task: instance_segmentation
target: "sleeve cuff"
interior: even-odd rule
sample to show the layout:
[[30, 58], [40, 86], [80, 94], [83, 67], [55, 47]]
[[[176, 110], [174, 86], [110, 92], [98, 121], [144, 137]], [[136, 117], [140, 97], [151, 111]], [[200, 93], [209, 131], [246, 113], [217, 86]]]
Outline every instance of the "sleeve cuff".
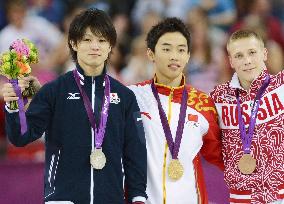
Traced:
[[6, 111], [9, 113], [14, 113], [19, 111], [19, 109], [14, 110], [10, 110], [10, 104], [8, 103], [6, 103], [5, 106]]
[[132, 199], [132, 204], [144, 204], [146, 200], [146, 198], [142, 196], [137, 196]]

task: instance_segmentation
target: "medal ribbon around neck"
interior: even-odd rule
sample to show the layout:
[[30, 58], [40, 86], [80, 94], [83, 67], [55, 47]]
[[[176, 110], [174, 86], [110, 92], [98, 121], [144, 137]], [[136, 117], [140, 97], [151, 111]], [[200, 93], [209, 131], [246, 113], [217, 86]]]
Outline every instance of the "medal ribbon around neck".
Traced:
[[270, 79], [269, 74], [265, 79], [264, 83], [262, 85], [256, 95], [251, 112], [250, 120], [249, 124], [248, 133], [246, 131], [243, 118], [242, 117], [242, 113], [240, 103], [239, 90], [238, 88], [236, 94], [237, 102], [238, 116], [240, 132], [242, 142], [243, 146], [243, 150], [245, 154], [249, 154], [250, 152], [251, 143], [257, 116], [258, 108], [259, 110], [260, 100], [261, 98], [268, 85], [269, 85]]
[[90, 101], [86, 93], [82, 88], [80, 84], [79, 74], [78, 76], [77, 70], [73, 70], [73, 74], [74, 78], [82, 96], [86, 112], [87, 112], [88, 118], [93, 129], [95, 134], [95, 141], [96, 149], [100, 149], [102, 145], [105, 134], [106, 125], [108, 116], [108, 113], [110, 101], [110, 81], [108, 75], [106, 74], [104, 79], [105, 85], [103, 101], [103, 105], [102, 107], [100, 121], [99, 126], [97, 129], [96, 126], [95, 119], [93, 109]]
[[173, 139], [166, 115], [162, 107], [158, 92], [154, 84], [154, 80], [153, 80], [151, 85], [152, 91], [156, 100], [158, 104], [158, 108], [161, 121], [165, 135], [172, 157], [172, 159], [178, 159], [178, 155], [181, 141], [184, 128], [184, 124], [186, 115], [187, 104], [188, 94], [186, 88], [184, 87], [182, 95], [182, 99], [180, 109], [178, 125], [176, 133], [175, 141], [174, 143]]

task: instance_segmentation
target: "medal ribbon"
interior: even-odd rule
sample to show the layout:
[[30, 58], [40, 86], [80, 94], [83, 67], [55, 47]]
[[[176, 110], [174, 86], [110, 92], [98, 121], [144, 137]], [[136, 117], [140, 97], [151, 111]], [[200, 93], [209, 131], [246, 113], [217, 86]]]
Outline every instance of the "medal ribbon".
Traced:
[[101, 148], [105, 134], [106, 125], [108, 116], [108, 113], [110, 101], [110, 81], [108, 75], [106, 74], [104, 79], [105, 85], [103, 101], [99, 126], [100, 127], [96, 128], [94, 113], [91, 103], [86, 93], [82, 88], [80, 84], [79, 74], [78, 76], [77, 70], [73, 70], [73, 74], [74, 78], [82, 96], [86, 112], [87, 112], [88, 118], [93, 129], [95, 134], [95, 144], [97, 149]]
[[22, 97], [21, 90], [19, 86], [18, 85], [18, 80], [16, 79], [10, 79], [9, 81], [12, 85], [17, 97], [19, 97], [18, 101], [17, 99], [19, 111], [20, 126], [21, 128], [21, 135], [23, 135], [27, 130], [27, 123], [24, 109], [24, 105], [27, 103], [27, 99]]
[[236, 94], [237, 102], [238, 116], [240, 132], [242, 142], [243, 146], [243, 150], [245, 154], [249, 154], [250, 152], [251, 143], [257, 116], [258, 109], [260, 104], [260, 100], [262, 96], [262, 95], [269, 84], [270, 80], [270, 79], [269, 75], [268, 75], [256, 95], [251, 112], [250, 120], [249, 124], [248, 133], [246, 131], [243, 118], [242, 117], [242, 113], [240, 103], [239, 93], [239, 89], [238, 88]]
[[178, 157], [179, 150], [183, 132], [185, 119], [186, 115], [187, 104], [188, 94], [185, 87], [184, 87], [182, 95], [182, 99], [180, 108], [179, 119], [176, 134], [175, 141], [174, 143], [173, 139], [166, 115], [162, 107], [158, 92], [154, 84], [154, 80], [153, 80], [151, 85], [152, 91], [156, 100], [158, 104], [158, 108], [161, 121], [165, 135], [169, 148], [170, 151], [172, 155], [172, 159], [177, 159]]

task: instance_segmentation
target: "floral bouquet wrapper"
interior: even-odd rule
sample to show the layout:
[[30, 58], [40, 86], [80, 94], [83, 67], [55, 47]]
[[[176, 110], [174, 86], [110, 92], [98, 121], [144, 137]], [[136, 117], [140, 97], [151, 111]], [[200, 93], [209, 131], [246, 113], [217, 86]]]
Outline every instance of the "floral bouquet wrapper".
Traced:
[[[19, 39], [15, 41], [10, 45], [9, 51], [5, 52], [0, 55], [0, 75], [6, 76], [13, 85], [16, 92], [15, 86], [18, 87], [18, 78], [21, 77], [29, 76], [31, 72], [31, 68], [30, 65], [33, 64], [38, 63], [38, 50], [34, 44], [30, 40], [26, 39]], [[35, 94], [35, 90], [31, 82], [30, 86], [23, 91], [20, 95], [24, 98], [30, 97]], [[10, 110], [15, 110], [19, 108], [17, 100], [10, 103]]]

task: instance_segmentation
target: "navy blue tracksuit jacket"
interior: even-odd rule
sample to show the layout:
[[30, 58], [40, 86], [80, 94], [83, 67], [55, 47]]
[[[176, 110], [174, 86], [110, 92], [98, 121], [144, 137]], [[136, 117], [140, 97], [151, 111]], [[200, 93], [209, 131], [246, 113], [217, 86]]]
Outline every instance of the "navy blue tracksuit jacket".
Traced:
[[[130, 204], [133, 197], [140, 196], [146, 197], [147, 167], [146, 148], [144, 131], [139, 109], [134, 93], [114, 79], [110, 77], [111, 91], [111, 100], [104, 141], [102, 147], [107, 159], [106, 166], [101, 170], [96, 170], [91, 167], [90, 162], [90, 154], [95, 145], [94, 135], [83, 104], [83, 101], [76, 83], [72, 72], [68, 72], [52, 82], [43, 86], [40, 90], [34, 97], [26, 113], [28, 126], [28, 130], [24, 135], [20, 136], [20, 126], [18, 113], [8, 113], [6, 110], [6, 128], [9, 139], [15, 146], [23, 146], [39, 138], [45, 133], [45, 141], [46, 151], [45, 160], [44, 193], [44, 201], [70, 201], [76, 204], [124, 204], [123, 177], [122, 166], [124, 169], [125, 179], [125, 183]], [[104, 91], [104, 79], [105, 73], [99, 76], [95, 77], [84, 76], [83, 71], [78, 65], [77, 67], [81, 84], [93, 105], [97, 128], [100, 120], [100, 113]]]

